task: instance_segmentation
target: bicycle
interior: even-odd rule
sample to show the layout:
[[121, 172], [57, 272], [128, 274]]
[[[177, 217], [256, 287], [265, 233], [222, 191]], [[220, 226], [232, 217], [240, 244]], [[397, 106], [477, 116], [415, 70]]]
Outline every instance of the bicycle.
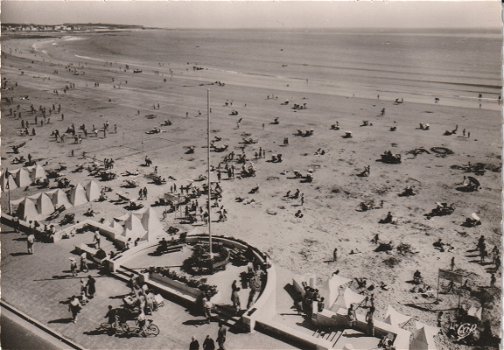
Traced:
[[143, 330], [136, 321], [134, 326], [130, 326], [127, 322], [121, 324], [122, 331], [126, 334], [139, 335], [137, 336], [148, 337], [153, 337], [157, 336], [160, 332], [159, 327], [152, 322], [153, 321], [149, 319], [147, 320], [146, 321], [146, 325]]

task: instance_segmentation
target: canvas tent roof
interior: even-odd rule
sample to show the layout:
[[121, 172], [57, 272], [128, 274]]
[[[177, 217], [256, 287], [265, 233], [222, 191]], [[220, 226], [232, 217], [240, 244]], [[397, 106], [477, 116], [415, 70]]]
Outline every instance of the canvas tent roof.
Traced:
[[12, 173], [16, 174], [15, 175], [15, 179], [18, 186], [19, 187], [25, 187], [31, 185], [32, 181], [30, 174], [27, 169], [21, 168]]
[[160, 235], [165, 233], [162, 225], [157, 215], [156, 211], [152, 208], [145, 208], [135, 213], [140, 216], [143, 228], [148, 232], [148, 240], [153, 241]]
[[119, 221], [113, 220], [112, 221], [109, 226], [113, 229], [120, 233], [121, 233], [125, 230], [124, 229], [122, 225]]
[[48, 176], [47, 175], [44, 168], [38, 164], [36, 165], [25, 168], [29, 171], [30, 177], [31, 177], [33, 181], [37, 179], [44, 179]]
[[64, 206], [66, 210], [67, 209], [71, 207], [73, 207], [72, 206], [65, 191], [61, 189], [57, 189], [52, 191], [47, 191], [46, 194], [50, 197], [55, 208], [59, 208], [60, 206]]
[[7, 171], [3, 173], [2, 174], [1, 180], [2, 190], [13, 190], [17, 188], [18, 188], [18, 186], [14, 177], [10, 172]]
[[362, 302], [364, 300], [365, 296], [362, 295], [355, 292], [349, 288], [348, 287], [346, 288], [340, 288], [340, 291], [338, 296], [332, 308], [332, 309], [337, 311], [337, 309], [342, 308], [347, 309], [349, 308], [351, 304], [358, 304]]
[[135, 215], [131, 213], [129, 213], [127, 218], [124, 223], [124, 230], [123, 235], [127, 238], [133, 238], [131, 239], [141, 238], [145, 235], [146, 231], [143, 227], [141, 220]]
[[482, 318], [482, 308], [477, 308], [473, 306], [472, 307], [471, 306], [467, 312], [467, 315], [470, 316], [478, 318], [480, 321]]
[[340, 288], [342, 286], [352, 281], [350, 278], [347, 278], [342, 276], [336, 275], [332, 275], [327, 281], [327, 286], [328, 294], [326, 297], [326, 304], [328, 308], [330, 308], [336, 300], [339, 294]]
[[86, 193], [88, 201], [95, 201], [99, 199], [100, 197], [100, 188], [96, 182], [92, 180], [85, 184]]
[[37, 220], [39, 217], [34, 201], [26, 197], [20, 201], [17, 209], [16, 212], [17, 217], [21, 219], [26, 221], [33, 220]]
[[429, 326], [419, 322], [415, 322], [415, 326], [416, 330], [413, 334], [413, 338], [410, 345], [410, 350], [436, 350], [433, 336], [439, 332], [439, 328]]
[[389, 305], [387, 309], [386, 315], [385, 318], [385, 322], [393, 326], [398, 326], [402, 325], [407, 322], [411, 319], [411, 317], [400, 313], [394, 309], [394, 308]]
[[45, 193], [41, 193], [36, 200], [36, 207], [40, 215], [46, 216], [54, 212], [55, 208], [50, 197]]
[[88, 202], [86, 192], [83, 186], [80, 183], [71, 189], [70, 194], [70, 201], [72, 205], [76, 206], [84, 204]]

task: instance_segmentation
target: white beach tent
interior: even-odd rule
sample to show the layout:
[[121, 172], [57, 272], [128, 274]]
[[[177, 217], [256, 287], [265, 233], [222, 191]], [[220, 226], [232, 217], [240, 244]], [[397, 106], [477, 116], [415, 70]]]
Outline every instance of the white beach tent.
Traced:
[[73, 206], [78, 206], [84, 204], [88, 202], [86, 194], [86, 192], [83, 186], [79, 183], [74, 187], [70, 190], [70, 201]]
[[18, 169], [11, 173], [15, 174], [15, 179], [18, 186], [19, 187], [24, 187], [28, 186], [32, 184], [32, 180], [30, 176], [30, 174], [27, 169], [22, 168]]
[[411, 317], [400, 313], [394, 309], [394, 308], [389, 305], [388, 306], [385, 318], [385, 322], [395, 327], [397, 326], [398, 327], [402, 326], [411, 319]]
[[436, 350], [435, 342], [433, 337], [439, 332], [439, 328], [426, 325], [420, 322], [415, 321], [415, 326], [416, 330], [413, 334], [413, 338], [410, 344], [410, 350]]
[[45, 217], [54, 212], [55, 209], [53, 204], [49, 196], [45, 193], [40, 193], [33, 195], [28, 197], [28, 198], [33, 200], [35, 203], [38, 214]]
[[29, 172], [32, 181], [35, 181], [37, 179], [46, 179], [47, 177], [47, 175], [45, 169], [41, 166], [37, 164], [33, 166], [27, 167], [26, 168]]
[[11, 201], [12, 204], [17, 205], [16, 215], [19, 219], [27, 221], [33, 220], [37, 220], [39, 217], [39, 215], [34, 201], [26, 197], [22, 199], [17, 201]]
[[13, 190], [18, 188], [17, 184], [13, 176], [9, 171], [4, 171], [6, 172], [2, 172], [1, 179], [1, 189], [4, 191], [9, 190]]
[[124, 228], [122, 224], [118, 221], [115, 219], [113, 219], [109, 226], [114, 230], [119, 233], [123, 233], [124, 232]]
[[140, 219], [135, 215], [131, 213], [129, 213], [127, 218], [124, 222], [124, 230], [123, 235], [127, 238], [132, 238], [130, 239], [134, 240], [137, 238], [142, 238], [146, 235], [146, 230], [144, 229]]
[[467, 312], [467, 315], [470, 316], [478, 318], [481, 322], [482, 318], [482, 307], [478, 308], [474, 306], [471, 306]]
[[352, 279], [337, 275], [332, 275], [327, 281], [327, 286], [328, 294], [325, 299], [327, 308], [330, 308], [336, 300], [339, 294], [340, 288], [342, 286], [343, 286], [352, 281]]
[[332, 308], [330, 308], [334, 311], [336, 311], [341, 308], [345, 309], [349, 308], [351, 304], [358, 304], [362, 302], [365, 298], [366, 297], [362, 295], [357, 293], [350, 289], [351, 288], [345, 287], [347, 288], [340, 288], [340, 291], [338, 296]]
[[61, 189], [55, 189], [57, 190], [47, 191], [46, 193], [51, 199], [52, 202], [55, 208], [60, 208], [58, 207], [64, 206], [65, 209], [71, 208], [72, 206], [65, 191]]
[[99, 199], [100, 197], [100, 192], [101, 194], [100, 188], [96, 182], [92, 180], [91, 180], [84, 186], [86, 190], [86, 193], [88, 201], [95, 201]]
[[156, 212], [153, 208], [149, 207], [150, 208], [145, 208], [135, 212], [141, 218], [141, 222], [144, 229], [148, 232], [147, 239], [149, 241], [154, 241], [161, 235], [166, 234]]

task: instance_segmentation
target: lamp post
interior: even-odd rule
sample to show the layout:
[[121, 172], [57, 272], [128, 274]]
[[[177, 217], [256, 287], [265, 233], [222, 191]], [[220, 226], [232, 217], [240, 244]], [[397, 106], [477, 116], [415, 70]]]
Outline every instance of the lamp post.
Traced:
[[210, 91], [211, 90], [207, 89], [207, 176], [208, 198], [207, 202], [208, 222], [209, 246], [210, 261], [211, 267], [213, 264], [213, 252], [212, 245], [211, 224], [211, 204], [210, 206], [211, 198], [211, 190], [210, 167], [210, 109], [209, 105], [210, 97]]

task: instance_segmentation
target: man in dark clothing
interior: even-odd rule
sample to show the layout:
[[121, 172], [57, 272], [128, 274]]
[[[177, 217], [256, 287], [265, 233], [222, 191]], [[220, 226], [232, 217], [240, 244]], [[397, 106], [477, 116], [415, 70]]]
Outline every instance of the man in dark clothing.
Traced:
[[203, 346], [203, 350], [215, 350], [215, 344], [213, 339], [208, 335], [207, 335], [204, 341]]
[[89, 298], [93, 298], [95, 293], [96, 293], [96, 288], [95, 283], [96, 285], [96, 280], [90, 275], [88, 276], [87, 289]]
[[223, 321], [219, 321], [219, 328], [218, 332], [217, 341], [219, 345], [219, 350], [225, 350], [224, 346], [225, 340], [226, 342], [227, 329], [222, 322]]
[[199, 350], [199, 343], [193, 336], [191, 342], [189, 346], [189, 350]]

